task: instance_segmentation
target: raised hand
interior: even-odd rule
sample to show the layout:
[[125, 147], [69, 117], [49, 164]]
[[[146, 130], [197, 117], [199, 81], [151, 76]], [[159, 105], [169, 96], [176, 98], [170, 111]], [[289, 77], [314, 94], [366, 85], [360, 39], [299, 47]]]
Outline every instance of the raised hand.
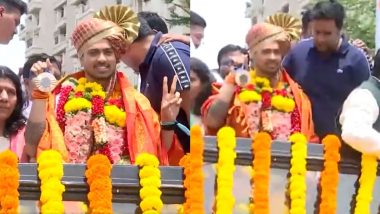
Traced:
[[31, 72], [33, 72], [34, 76], [37, 76], [42, 73], [46, 71], [48, 71], [52, 73], [53, 67], [53, 66], [49, 59], [45, 59], [47, 60], [45, 62], [39, 61], [33, 64], [31, 68]]
[[33, 64], [31, 68], [31, 72], [33, 72], [34, 76], [33, 80], [34, 86], [34, 87], [43, 92], [50, 92], [55, 86], [57, 82], [56, 78], [54, 77], [53, 70], [54, 69], [52, 64], [48, 58], [45, 62], [39, 61]]
[[169, 42], [174, 41], [179, 41], [184, 43], [190, 45], [190, 37], [188, 36], [177, 34], [173, 34], [169, 33], [167, 34], [163, 34], [160, 39], [158, 43], [158, 45]]
[[177, 76], [174, 76], [169, 92], [168, 87], [168, 78], [165, 76], [163, 80], [163, 94], [161, 104], [161, 122], [171, 122], [175, 121], [179, 112], [182, 99], [179, 92], [176, 92], [176, 90]]

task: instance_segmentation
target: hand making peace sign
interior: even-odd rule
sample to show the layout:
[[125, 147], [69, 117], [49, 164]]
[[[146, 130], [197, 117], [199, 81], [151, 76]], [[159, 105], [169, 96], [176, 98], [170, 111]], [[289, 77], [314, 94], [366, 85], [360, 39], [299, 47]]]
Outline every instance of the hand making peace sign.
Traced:
[[177, 80], [178, 80], [177, 76], [174, 76], [169, 92], [168, 87], [168, 78], [165, 76], [163, 80], [163, 92], [161, 104], [161, 122], [171, 122], [175, 121], [179, 112], [182, 99], [179, 92], [176, 92], [176, 88]]

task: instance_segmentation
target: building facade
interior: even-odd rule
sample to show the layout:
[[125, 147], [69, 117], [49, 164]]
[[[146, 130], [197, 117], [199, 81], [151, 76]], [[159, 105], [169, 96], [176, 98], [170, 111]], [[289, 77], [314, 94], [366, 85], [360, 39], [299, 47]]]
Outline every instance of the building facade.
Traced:
[[267, 17], [277, 12], [285, 10], [286, 11], [296, 17], [300, 18], [301, 14], [301, 12], [305, 6], [311, 3], [313, 1], [309, 0], [248, 0], [246, 4], [246, 12], [245, 16], [248, 18], [251, 18], [253, 24], [264, 21]]
[[[148, 11], [157, 12], [161, 17], [170, 18], [169, 5], [165, 4], [164, 0], [48, 0], [28, 0], [28, 14], [25, 22], [25, 26], [21, 26], [19, 37], [26, 42], [26, 49], [25, 54], [26, 58], [34, 54], [43, 52], [56, 57], [62, 61], [62, 70], [65, 74], [81, 69], [80, 63], [77, 57], [76, 51], [70, 40], [71, 35], [77, 23], [88, 17], [92, 16], [95, 12], [107, 5], [121, 4], [130, 6], [135, 12]], [[133, 82], [136, 83], [137, 78], [124, 64], [120, 63], [119, 69], [125, 71]], [[184, 34], [189, 33], [189, 27], [177, 27], [169, 28], [170, 32]]]

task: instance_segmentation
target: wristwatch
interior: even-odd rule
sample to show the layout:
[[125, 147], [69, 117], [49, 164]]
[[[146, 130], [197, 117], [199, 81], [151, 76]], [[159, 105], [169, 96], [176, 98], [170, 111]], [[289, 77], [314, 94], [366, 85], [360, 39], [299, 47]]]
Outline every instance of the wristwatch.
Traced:
[[42, 92], [46, 92], [46, 93], [50, 92], [54, 89], [57, 84], [57, 81], [53, 74], [52, 74], [48, 72], [44, 72], [40, 74], [37, 77], [33, 78], [33, 81], [38, 89], [39, 90]]

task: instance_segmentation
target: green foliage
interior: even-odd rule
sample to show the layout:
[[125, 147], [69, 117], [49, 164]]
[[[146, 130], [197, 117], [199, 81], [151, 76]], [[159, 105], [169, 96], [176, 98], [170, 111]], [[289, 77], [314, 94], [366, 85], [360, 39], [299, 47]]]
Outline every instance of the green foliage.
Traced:
[[190, 24], [190, 0], [163, 0], [166, 2], [165, 3], [169, 5], [170, 17], [169, 19], [166, 19], [170, 26], [189, 26]]

